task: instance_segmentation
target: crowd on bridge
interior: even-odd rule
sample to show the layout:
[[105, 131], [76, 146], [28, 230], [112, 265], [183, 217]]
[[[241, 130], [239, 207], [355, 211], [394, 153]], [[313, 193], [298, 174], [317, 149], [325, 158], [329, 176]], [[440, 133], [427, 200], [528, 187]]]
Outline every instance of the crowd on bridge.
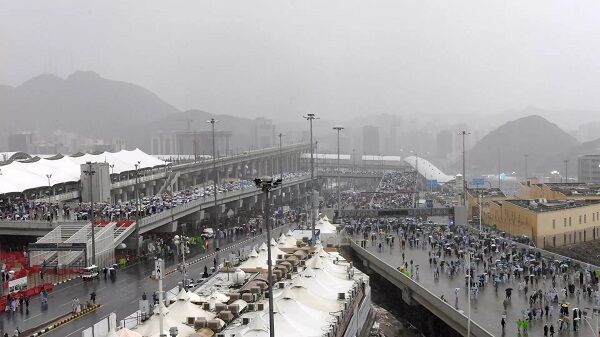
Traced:
[[[103, 219], [111, 221], [133, 219], [137, 216], [137, 199], [110, 203], [102, 202], [87, 203], [77, 202], [54, 203], [29, 201], [19, 198], [9, 202], [7, 199], [0, 202], [0, 220], [15, 220], [22, 221], [35, 220], [52, 221], [57, 220], [61, 221], [68, 220], [88, 220], [92, 209], [95, 219]], [[209, 200], [214, 197], [214, 188], [212, 184], [205, 184], [196, 186], [175, 192], [165, 192], [160, 195], [141, 197], [139, 204], [139, 217], [149, 216], [200, 199]], [[217, 195], [235, 191], [256, 188], [254, 182], [249, 180], [223, 180], [217, 187]], [[283, 181], [305, 175], [304, 172], [283, 173]]]
[[414, 206], [415, 198], [414, 194], [416, 186], [416, 176], [415, 172], [410, 172], [390, 171], [385, 174], [380, 182], [377, 191], [378, 193], [373, 194], [371, 201], [371, 208], [379, 209], [392, 208], [401, 208], [412, 207]]
[[[483, 301], [493, 298], [494, 303], [482, 303], [488, 312], [493, 312], [492, 306], [497, 306], [496, 311], [502, 313], [496, 318], [504, 334], [507, 323], [516, 327], [518, 335], [525, 335], [533, 328], [543, 332], [543, 336], [554, 336], [555, 332], [561, 335], [583, 329], [586, 322], [582, 308], [600, 306], [599, 277], [591, 266], [564, 258], [544, 255], [538, 250], [524, 247], [489, 232], [481, 233], [472, 228], [457, 226], [450, 227], [416, 219], [387, 219], [366, 219], [348, 222], [346, 230], [355, 236], [363, 247], [369, 247], [379, 253], [392, 254], [398, 262], [398, 270], [418, 282], [421, 276], [435, 279], [446, 278], [451, 285], [453, 279], [464, 279], [463, 287], [452, 289], [441, 295], [444, 301], [453, 301], [454, 308], [465, 311], [465, 307], [459, 308], [459, 296], [470, 289], [471, 300], [475, 302], [487, 292], [494, 292], [496, 297], [488, 295]], [[428, 265], [419, 265], [418, 256], [428, 256]], [[521, 297], [520, 301], [514, 301], [515, 295]], [[427, 275], [422, 272], [426, 267]]]

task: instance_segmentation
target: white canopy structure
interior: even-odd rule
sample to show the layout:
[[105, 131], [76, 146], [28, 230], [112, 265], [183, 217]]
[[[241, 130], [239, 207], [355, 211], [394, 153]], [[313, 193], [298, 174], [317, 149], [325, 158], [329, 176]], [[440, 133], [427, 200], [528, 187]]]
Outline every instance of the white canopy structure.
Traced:
[[454, 180], [454, 176], [451, 176], [444, 173], [438, 168], [427, 160], [421, 157], [409, 156], [404, 159], [405, 162], [414, 168], [417, 168], [419, 174], [429, 180], [437, 180], [438, 183], [446, 183], [450, 181]]
[[315, 225], [316, 229], [320, 230], [321, 234], [327, 234], [336, 233], [337, 228], [328, 221], [329, 220], [320, 219]]
[[32, 162], [24, 162], [14, 161], [6, 165], [0, 166], [2, 173], [0, 176], [0, 194], [13, 193], [19, 193], [29, 189], [44, 187], [48, 186], [47, 174], [52, 174], [50, 184], [55, 185], [68, 182], [75, 182], [80, 180], [81, 170], [80, 165], [89, 162], [105, 162], [115, 166], [111, 168], [112, 173], [119, 174], [123, 172], [135, 170], [135, 164], [140, 163], [140, 169], [152, 168], [158, 166], [162, 166], [167, 163], [150, 155], [149, 155], [138, 149], [133, 150], [123, 150], [114, 153], [106, 152], [99, 154], [85, 154], [81, 156], [65, 156], [59, 159], [42, 159]]

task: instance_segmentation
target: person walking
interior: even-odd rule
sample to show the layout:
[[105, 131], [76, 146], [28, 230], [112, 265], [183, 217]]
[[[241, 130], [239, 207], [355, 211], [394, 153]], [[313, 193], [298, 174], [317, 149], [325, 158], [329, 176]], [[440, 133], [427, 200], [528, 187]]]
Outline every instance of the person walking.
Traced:
[[546, 323], [543, 328], [544, 334], [543, 336], [546, 337], [548, 336], [548, 331], [549, 329]]
[[90, 295], [90, 300], [91, 300], [93, 304], [96, 304], [96, 294], [94, 290]]
[[505, 319], [505, 315], [503, 315], [501, 319], [501, 322], [500, 323], [502, 328], [502, 332], [506, 331], [505, 330], [506, 321]]
[[550, 335], [552, 337], [554, 336], [555, 330], [554, 326], [551, 324], [549, 329]]

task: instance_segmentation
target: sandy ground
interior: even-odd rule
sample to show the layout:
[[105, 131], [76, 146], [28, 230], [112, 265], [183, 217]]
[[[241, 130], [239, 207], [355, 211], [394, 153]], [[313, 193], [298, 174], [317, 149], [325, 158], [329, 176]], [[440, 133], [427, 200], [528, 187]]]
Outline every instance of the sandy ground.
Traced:
[[419, 332], [407, 322], [395, 316], [391, 313], [385, 309], [373, 303], [373, 306], [377, 316], [377, 321], [380, 325], [381, 332], [380, 336], [391, 337], [423, 337], [423, 335]]

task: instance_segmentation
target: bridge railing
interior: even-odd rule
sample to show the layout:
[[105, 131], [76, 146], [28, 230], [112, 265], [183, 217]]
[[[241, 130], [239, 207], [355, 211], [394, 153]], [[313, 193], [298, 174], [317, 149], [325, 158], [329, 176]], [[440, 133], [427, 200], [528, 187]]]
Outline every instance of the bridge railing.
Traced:
[[[138, 182], [141, 183], [147, 182], [166, 177], [166, 173], [164, 172], [161, 172], [145, 176], [141, 176], [138, 178]], [[129, 179], [112, 183], [111, 185], [111, 189], [115, 189], [130, 186], [135, 185], [136, 181], [135, 177], [134, 179]]]

